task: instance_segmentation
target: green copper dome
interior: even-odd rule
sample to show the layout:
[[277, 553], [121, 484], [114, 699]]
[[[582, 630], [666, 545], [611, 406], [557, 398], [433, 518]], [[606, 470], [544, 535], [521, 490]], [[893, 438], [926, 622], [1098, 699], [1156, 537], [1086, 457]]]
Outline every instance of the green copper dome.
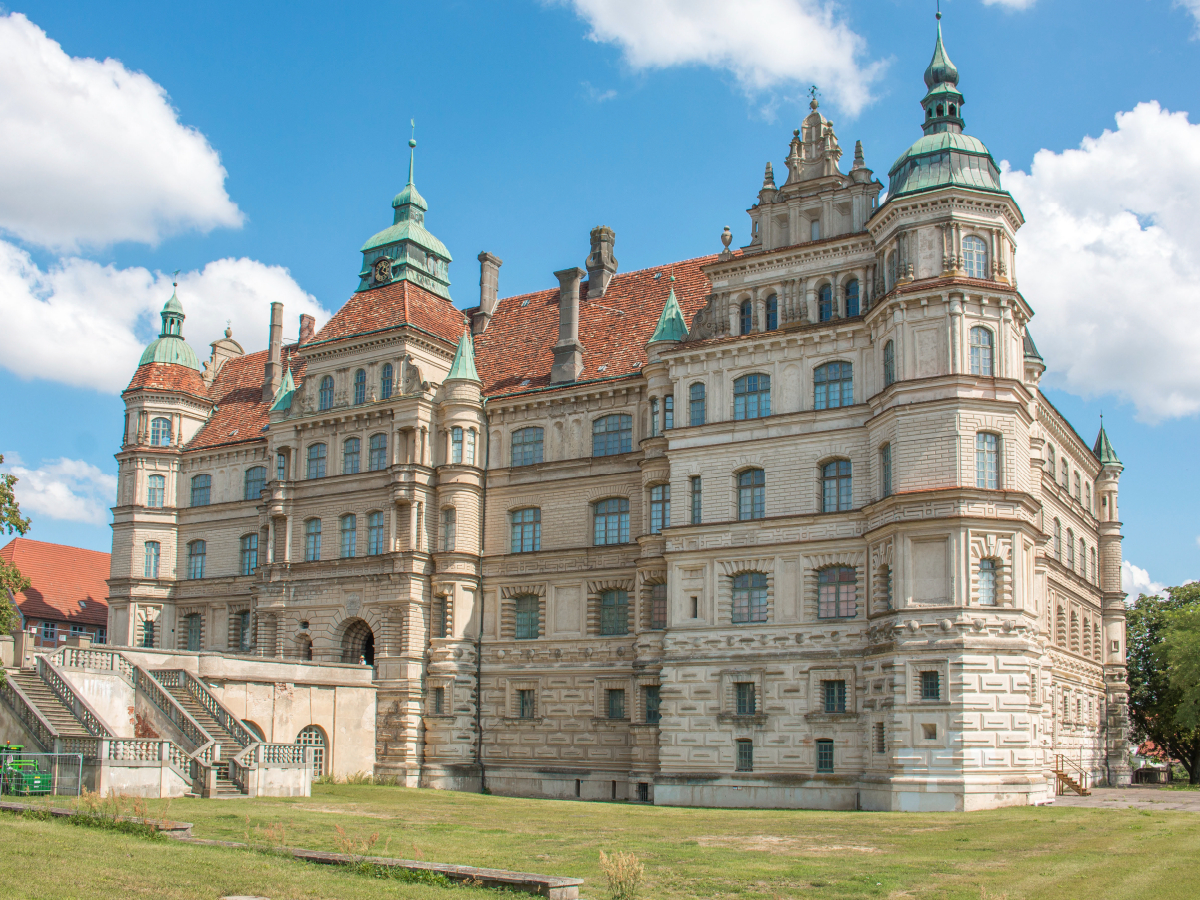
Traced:
[[684, 341], [689, 333], [672, 284], [668, 298], [661, 313], [655, 330], [648, 343], [653, 343], [657, 341]]
[[446, 381], [457, 379], [480, 382], [474, 362], [473, 342], [469, 331], [464, 331], [459, 343], [450, 369]]
[[999, 169], [985, 145], [977, 139], [963, 133], [964, 123], [960, 112], [965, 101], [957, 86], [959, 72], [950, 60], [943, 44], [939, 14], [936, 43], [932, 59], [924, 74], [924, 81], [929, 91], [921, 102], [925, 115], [922, 127], [925, 135], [900, 156], [889, 171], [888, 199], [951, 186], [1005, 194], [1001, 185]]
[[140, 358], [139, 366], [149, 363], [161, 363], [182, 365], [202, 372], [202, 367], [196, 355], [182, 336], [182, 324], [185, 318], [182, 306], [175, 291], [161, 310], [162, 330], [159, 337], [150, 343]]

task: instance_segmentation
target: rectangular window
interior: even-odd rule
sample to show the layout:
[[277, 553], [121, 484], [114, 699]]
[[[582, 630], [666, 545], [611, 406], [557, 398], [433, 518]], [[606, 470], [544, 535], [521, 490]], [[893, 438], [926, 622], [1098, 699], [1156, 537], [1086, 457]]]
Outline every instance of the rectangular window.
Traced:
[[921, 699], [936, 701], [941, 699], [940, 682], [940, 672], [936, 671], [922, 671], [920, 675]]
[[511, 512], [511, 553], [534, 552], [540, 550], [540, 509], [534, 508], [529, 508]]
[[156, 541], [149, 541], [144, 543], [144, 577], [148, 579], [156, 579], [159, 577], [160, 543]]
[[305, 561], [319, 561], [321, 557], [321, 546], [322, 524], [320, 519], [308, 520], [305, 526]]
[[377, 511], [369, 514], [368, 525], [369, 525], [368, 536], [369, 540], [368, 553], [371, 555], [378, 555], [384, 553], [384, 527], [383, 512]]
[[664, 431], [673, 429], [674, 425], [673, 395], [666, 395], [663, 399], [664, 406], [663, 419], [663, 423]]
[[530, 465], [543, 462], [543, 429], [539, 427], [526, 427], [513, 432], [511, 450], [511, 466], [516, 467]]
[[463, 429], [456, 426], [451, 429], [452, 446], [451, 447], [451, 462], [455, 464], [461, 464], [463, 459]]
[[476, 443], [476, 433], [474, 429], [467, 429], [465, 436], [465, 452], [464, 456], [466, 465], [475, 465]]
[[882, 483], [882, 496], [886, 498], [892, 495], [892, 473], [891, 452], [890, 443], [885, 445], [881, 448], [880, 455], [880, 459]]
[[654, 584], [651, 590], [651, 629], [662, 629], [666, 627], [667, 615], [667, 587], [666, 583]]
[[651, 517], [650, 532], [654, 534], [661, 533], [662, 529], [670, 526], [670, 484], [664, 484], [651, 487], [651, 500], [650, 505]]
[[630, 543], [629, 523], [629, 502], [627, 498], [612, 498], [594, 503], [594, 544], [598, 546], [605, 545]]
[[816, 769], [818, 773], [830, 773], [834, 772], [834, 749], [832, 740], [824, 739], [816, 741], [817, 764]]
[[659, 403], [658, 398], [650, 398], [650, 436], [654, 437], [659, 434], [658, 425]]
[[361, 444], [359, 439], [351, 437], [344, 441], [343, 446], [343, 474], [356, 474], [360, 472]]
[[308, 453], [306, 474], [306, 478], [310, 479], [323, 478], [326, 474], [327, 446], [323, 443], [311, 445], [308, 449]]
[[883, 722], [879, 722], [874, 724], [873, 728], [874, 732], [873, 739], [874, 752], [879, 753], [883, 753], [886, 751], [885, 726]]
[[857, 615], [857, 604], [856, 569], [849, 567], [832, 567], [820, 570], [818, 577], [818, 618], [847, 618]]
[[688, 483], [691, 488], [692, 498], [692, 525], [700, 525], [700, 492], [701, 488], [699, 475], [694, 475], [688, 479]]
[[844, 680], [824, 680], [822, 684], [824, 700], [824, 713], [838, 714], [846, 712], [846, 688]]
[[736, 714], [740, 716], [753, 716], [757, 714], [756, 695], [756, 686], [754, 682], [739, 682], [734, 684], [736, 701]]
[[106, 644], [106, 628], [97, 628], [93, 643], [98, 644]]
[[377, 434], [370, 437], [369, 448], [369, 469], [372, 471], [378, 471], [387, 468], [388, 463], [387, 458], [387, 434]]
[[52, 622], [44, 622], [42, 625], [42, 642], [56, 642], [58, 629], [57, 624]]
[[87, 633], [86, 629], [83, 625], [73, 624], [70, 627], [70, 632], [71, 636], [82, 636]]
[[201, 615], [197, 614], [192, 614], [185, 617], [186, 625], [186, 649], [191, 652], [199, 652], [202, 648], [202, 635], [203, 621]]
[[644, 693], [645, 711], [645, 720], [647, 724], [658, 724], [661, 720], [661, 709], [660, 690], [659, 685], [648, 685], [643, 688]]
[[515, 638], [519, 640], [537, 639], [540, 635], [540, 598], [535, 595], [519, 596], [515, 600]]
[[981, 432], [976, 435], [976, 454], [977, 488], [998, 490], [998, 451], [999, 437], [994, 434]]
[[593, 424], [593, 456], [597, 457], [627, 453], [632, 451], [632, 416], [624, 414], [614, 414], [596, 420]]
[[258, 567], [258, 534], [250, 534], [241, 537], [241, 575], [246, 576], [253, 575]]
[[518, 718], [530, 719], [536, 717], [535, 700], [535, 693], [533, 689], [518, 689], [517, 693]]
[[278, 452], [277, 457], [276, 478], [280, 481], [285, 481], [287, 478], [287, 454], [283, 452]]
[[625, 689], [610, 689], [606, 691], [607, 697], [607, 717], [610, 719], [625, 719]]
[[188, 545], [188, 579], [203, 579], [204, 573], [206, 554], [206, 541], [195, 541]]
[[761, 573], [740, 573], [732, 580], [732, 597], [731, 622], [737, 624], [768, 621], [768, 586], [766, 576]]
[[191, 500], [190, 505], [193, 507], [205, 506], [210, 504], [211, 491], [211, 476], [206, 474], [194, 476], [191, 482]]
[[146, 505], [150, 508], [163, 508], [165, 497], [165, 476], [161, 475], [150, 475], [148, 479], [147, 501]]
[[442, 548], [443, 552], [450, 552], [456, 550], [456, 510], [453, 508], [447, 508], [443, 510], [442, 519], [442, 538], [443, 536]]
[[765, 473], [760, 469], [754, 469], [738, 474], [738, 518], [743, 521], [748, 520], [761, 519], [765, 517]]
[[706, 415], [705, 402], [705, 385], [701, 383], [693, 383], [689, 389], [689, 423], [692, 427], [705, 424]]
[[736, 740], [736, 771], [749, 772], [753, 771], [753, 742], [750, 740]]
[[444, 686], [435, 686], [433, 690], [432, 706], [434, 715], [443, 715], [445, 708], [445, 690]]
[[769, 416], [771, 412], [770, 391], [770, 376], [765, 374], [752, 374], [736, 379], [734, 383], [734, 420], [754, 419]]
[[357, 519], [355, 515], [351, 514], [342, 517], [340, 533], [341, 539], [340, 554], [342, 558], [351, 558], [356, 555], [357, 533]]
[[250, 501], [259, 501], [261, 492], [265, 488], [267, 468], [260, 466], [256, 466], [248, 469], [245, 474], [244, 481], [244, 499]]
[[603, 593], [600, 598], [601, 612], [601, 636], [623, 635], [628, 633], [628, 593], [623, 590], [611, 590]]

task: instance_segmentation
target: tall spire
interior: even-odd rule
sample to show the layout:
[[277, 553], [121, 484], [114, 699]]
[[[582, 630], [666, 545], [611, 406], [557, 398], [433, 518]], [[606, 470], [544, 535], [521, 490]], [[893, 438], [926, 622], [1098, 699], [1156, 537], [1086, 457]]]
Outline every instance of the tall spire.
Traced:
[[669, 294], [653, 334], [647, 344], [658, 341], [681, 341], [687, 338], [688, 330], [674, 290], [674, 276], [671, 276], [671, 285]]
[[1112, 466], [1123, 467], [1123, 465], [1115, 452], [1103, 426], [1102, 414], [1100, 428], [1093, 449], [1093, 453], [1103, 466]]
[[473, 342], [469, 330], [465, 330], [460, 340], [446, 380], [459, 379], [480, 382], [475, 365], [474, 358]]
[[413, 131], [408, 144], [410, 148], [410, 162], [408, 180], [407, 185], [414, 185], [414, 171], [415, 149], [416, 145], [415, 136], [415, 119], [410, 120]]
[[965, 124], [960, 115], [964, 100], [957, 88], [959, 73], [946, 52], [943, 41], [940, 9], [937, 13], [937, 28], [935, 46], [931, 61], [924, 74], [924, 81], [929, 91], [921, 103], [926, 113], [922, 127], [926, 135], [942, 132], [962, 133]]

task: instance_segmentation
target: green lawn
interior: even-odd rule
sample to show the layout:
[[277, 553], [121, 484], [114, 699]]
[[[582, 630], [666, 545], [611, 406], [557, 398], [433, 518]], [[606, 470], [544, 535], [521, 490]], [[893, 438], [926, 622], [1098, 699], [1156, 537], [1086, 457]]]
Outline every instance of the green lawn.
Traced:
[[[771, 900], [790, 897], [1029, 898], [1064, 900], [1189, 900], [1200, 895], [1200, 815], [1192, 812], [1070, 808], [1022, 808], [965, 814], [938, 814], [674, 809], [629, 804], [531, 800], [366, 785], [317, 785], [311, 798], [214, 801], [175, 800], [166, 815], [195, 823], [196, 837], [245, 840], [248, 815], [251, 836], [283, 832], [287, 845], [339, 851], [337, 824], [353, 837], [381, 836], [374, 853], [401, 857], [583, 877], [585, 899], [605, 900], [598, 850], [635, 852], [646, 866], [645, 900], [726, 897]], [[371, 881], [250, 853], [154, 843], [68, 825], [23, 822], [0, 815], [0, 883], [17, 884], [56, 879], [58, 887], [17, 896], [118, 896], [179, 878], [194, 886], [174, 892], [149, 891], [167, 897], [219, 897], [206, 870], [219, 875], [222, 893], [260, 893], [270, 897], [375, 897]], [[43, 866], [40, 840], [28, 855], [16, 857], [24, 828], [53, 836], [62, 862]], [[485, 895], [459, 888], [444, 890], [387, 884], [387, 897], [468, 897]], [[70, 867], [78, 845], [97, 855], [97, 866]], [[62, 887], [102, 876], [108, 887], [64, 892]], [[7, 872], [30, 872], [18, 882]], [[151, 802], [151, 815], [164, 804]]]

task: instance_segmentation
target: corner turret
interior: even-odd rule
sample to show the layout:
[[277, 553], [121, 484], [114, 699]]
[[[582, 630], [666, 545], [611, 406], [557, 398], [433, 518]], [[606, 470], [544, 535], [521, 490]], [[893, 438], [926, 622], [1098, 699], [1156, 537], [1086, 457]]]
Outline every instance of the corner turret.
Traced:
[[186, 317], [181, 303], [177, 296], [177, 282], [172, 285], [175, 289], [161, 311], [162, 327], [159, 337], [149, 344], [140, 359], [139, 366], [149, 363], [161, 363], [181, 365], [200, 372], [202, 367], [195, 353], [182, 336], [182, 326]]

